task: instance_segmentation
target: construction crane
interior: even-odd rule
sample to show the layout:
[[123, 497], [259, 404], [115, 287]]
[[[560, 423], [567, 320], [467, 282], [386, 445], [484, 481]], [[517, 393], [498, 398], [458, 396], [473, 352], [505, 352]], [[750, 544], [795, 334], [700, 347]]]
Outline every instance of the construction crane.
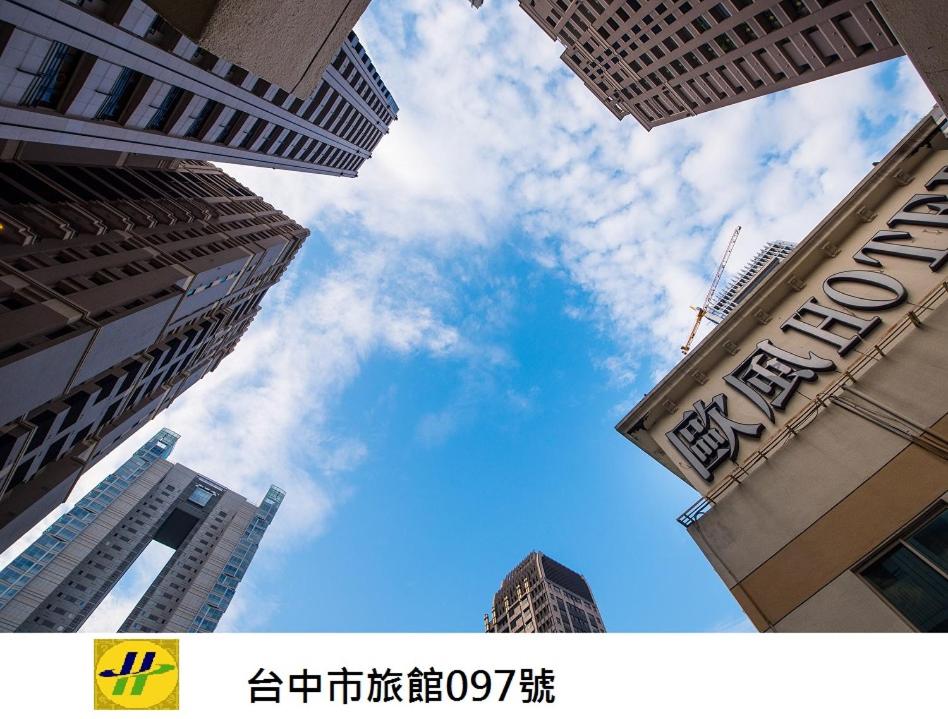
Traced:
[[717, 269], [703, 304], [700, 308], [691, 306], [691, 309], [697, 311], [697, 316], [694, 325], [686, 342], [681, 348], [682, 354], [687, 354], [690, 350], [691, 344], [695, 337], [702, 321], [707, 314], [717, 288], [731, 254], [741, 231], [741, 226], [737, 226], [730, 238], [721, 261]]

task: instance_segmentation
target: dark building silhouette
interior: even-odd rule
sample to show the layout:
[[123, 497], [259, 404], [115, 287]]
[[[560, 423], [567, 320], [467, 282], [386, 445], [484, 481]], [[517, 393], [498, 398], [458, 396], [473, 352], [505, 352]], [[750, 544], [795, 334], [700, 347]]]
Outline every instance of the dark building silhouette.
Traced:
[[590, 589], [584, 577], [540, 552], [533, 551], [505, 577], [494, 598], [492, 612], [484, 617], [486, 631], [490, 633], [586, 633], [605, 632], [603, 621]]
[[66, 498], [80, 475], [229, 355], [253, 319], [267, 290], [278, 281], [309, 232], [219, 169], [201, 161], [153, 161], [166, 167], [105, 166], [84, 160], [120, 161], [112, 154], [30, 145], [20, 148], [35, 161], [0, 161], [0, 508], [0, 551], [7, 547]]

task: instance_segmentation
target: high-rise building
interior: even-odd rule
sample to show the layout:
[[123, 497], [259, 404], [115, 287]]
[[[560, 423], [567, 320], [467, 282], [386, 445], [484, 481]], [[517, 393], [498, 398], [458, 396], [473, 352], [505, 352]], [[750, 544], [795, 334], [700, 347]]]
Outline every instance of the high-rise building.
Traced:
[[[296, 95], [307, 96], [316, 89], [326, 67], [369, 4], [369, 0], [281, 0], [277, 3], [253, 0], [146, 0], [168, 23], [206, 50], [235, 63]], [[279, 39], [278, 51], [274, 52], [274, 39]]]
[[492, 612], [484, 616], [485, 630], [490, 633], [588, 633], [605, 632], [603, 621], [590, 589], [584, 577], [540, 552], [534, 551], [518, 564], [505, 578], [494, 598]]
[[[69, 2], [65, 0], [6, 0], [0, 4], [0, 139], [109, 150], [126, 153], [252, 165], [354, 177], [395, 119], [399, 109], [355, 34], [351, 32], [333, 51], [332, 60], [311, 92], [283, 88], [202, 48], [176, 30], [140, 0]], [[313, 48], [300, 48], [262, 33], [272, 57], [280, 61], [286, 53], [310, 53]], [[16, 156], [16, 144], [8, 144], [6, 157]], [[248, 25], [247, 34], [258, 32]]]
[[154, 161], [155, 167], [91, 165], [87, 160], [122, 161], [111, 153], [28, 144], [18, 148], [30, 161], [0, 161], [0, 509], [0, 552], [67, 498], [79, 475], [211, 370], [231, 352], [257, 312], [265, 292], [279, 280], [309, 232], [217, 168], [200, 161]]
[[259, 507], [236, 493], [182, 465], [165, 461], [179, 436], [167, 429], [160, 431], [114, 473], [108, 476], [51, 526], [0, 574], [0, 631], [39, 632], [76, 632], [153, 540], [176, 550], [119, 629], [123, 632], [211, 632], [217, 627], [284, 497], [284, 491], [272, 485]]
[[561, 59], [582, 79], [592, 93], [619, 119], [631, 115], [647, 129], [683, 118], [902, 55], [903, 50], [873, 2], [863, 0], [520, 0], [520, 6], [549, 36], [566, 46]]
[[915, 126], [789, 255], [772, 270], [616, 427], [620, 432], [702, 496], [678, 518], [760, 631], [948, 631], [948, 312], [948, 121], [937, 111]]
[[735, 275], [727, 285], [716, 294], [707, 313], [712, 320], [719, 321], [723, 320], [793, 249], [793, 245], [785, 242], [777, 241], [770, 241], [754, 255], [752, 259]]

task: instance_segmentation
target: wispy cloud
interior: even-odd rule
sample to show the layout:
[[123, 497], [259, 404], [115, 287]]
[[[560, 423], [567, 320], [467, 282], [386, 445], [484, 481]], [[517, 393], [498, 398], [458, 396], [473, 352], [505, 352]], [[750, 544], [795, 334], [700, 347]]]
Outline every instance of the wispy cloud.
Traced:
[[[356, 182], [319, 178], [298, 179], [243, 167], [235, 172], [303, 218], [378, 242], [390, 243], [406, 256], [422, 251], [441, 259], [440, 271], [462, 272], [456, 263], [473, 268], [500, 242], [517, 241], [542, 270], [563, 273], [580, 291], [584, 310], [618, 347], [607, 362], [621, 380], [629, 383], [645, 356], [664, 368], [674, 361], [694, 317], [690, 306], [699, 302], [734, 225], [745, 227], [732, 261], [736, 268], [769, 239], [798, 240], [844, 195], [896, 138], [932, 106], [931, 98], [907, 61], [885, 64], [831, 78], [645, 132], [631, 118], [618, 123], [559, 60], [560, 49], [514, 4], [496, 3], [475, 13], [457, 0], [377, 2], [358, 29], [402, 108], [401, 117]], [[577, 314], [576, 301], [563, 302], [562, 311]]]
[[[82, 478], [70, 501], [74, 502], [162, 426], [173, 428], [182, 435], [171, 459], [217, 480], [257, 503], [271, 482], [285, 488], [288, 496], [263, 546], [264, 553], [281, 539], [312, 538], [322, 532], [335, 506], [347, 496], [348, 489], [339, 477], [363, 460], [366, 450], [360, 438], [338, 435], [331, 423], [332, 403], [357, 374], [364, 359], [383, 350], [403, 355], [421, 351], [437, 356], [450, 354], [458, 343], [458, 331], [439, 320], [425, 298], [430, 285], [424, 271], [408, 271], [397, 255], [382, 249], [354, 252], [336, 270], [306, 281], [297, 273], [286, 281], [283, 291], [267, 298], [267, 307], [230, 356], [158, 418], [146, 425]], [[97, 628], [123, 620], [133, 604], [131, 588], [107, 599]], [[1, 556], [0, 563], [9, 562], [61, 513], [59, 509]], [[147, 585], [135, 584], [136, 600]], [[156, 577], [158, 566], [145, 569]]]
[[711, 627], [708, 631], [715, 633], [755, 633], [758, 631], [748, 617], [742, 615], [724, 620]]

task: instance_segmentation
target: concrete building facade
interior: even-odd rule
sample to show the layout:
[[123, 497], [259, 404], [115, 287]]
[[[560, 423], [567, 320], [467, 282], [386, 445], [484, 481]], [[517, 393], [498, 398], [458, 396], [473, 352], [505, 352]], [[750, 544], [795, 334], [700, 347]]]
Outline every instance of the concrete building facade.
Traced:
[[948, 26], [948, 4], [940, 0], [875, 0], [879, 9], [889, 24], [894, 34], [906, 52], [943, 113], [948, 111], [948, 47], [944, 39], [944, 28]]
[[[354, 32], [342, 37], [313, 91], [287, 90], [200, 46], [178, 31], [141, 0], [98, 0], [76, 3], [63, 0], [4, 0], [0, 5], [0, 139], [96, 149], [169, 158], [196, 159], [354, 177], [398, 115], [398, 107]], [[275, 53], [272, 36], [267, 36], [271, 57], [291, 66], [285, 55], [310, 51], [282, 43]]]
[[485, 630], [490, 633], [594, 633], [606, 631], [596, 602], [584, 577], [542, 553], [534, 551], [518, 564], [505, 578], [494, 599], [491, 613], [484, 616]]
[[948, 145], [945, 116], [937, 111], [924, 118], [796, 248], [618, 424], [616, 429], [702, 495], [679, 519], [760, 631], [948, 631], [948, 386], [943, 379], [948, 366]]
[[520, 6], [549, 36], [566, 46], [561, 59], [580, 77], [594, 95], [619, 119], [631, 115], [647, 129], [680, 119], [902, 55], [902, 48], [873, 1], [861, 0], [520, 0]]
[[772, 241], [767, 243], [731, 278], [726, 287], [718, 291], [708, 309], [708, 317], [718, 322], [724, 319], [793, 249], [793, 245], [779, 241]]
[[221, 170], [203, 162], [153, 160], [153, 166], [107, 165], [135, 159], [118, 154], [30, 144], [18, 144], [19, 161], [0, 161], [0, 513], [0, 552], [65, 500], [80, 475], [219, 364], [232, 351], [254, 317], [267, 290], [278, 281], [309, 233]]
[[0, 632], [76, 632], [153, 540], [176, 550], [119, 629], [123, 632], [211, 632], [217, 627], [285, 495], [281, 489], [272, 485], [259, 506], [253, 505], [240, 495], [182, 465], [166, 461], [179, 435], [163, 429], [141, 448], [122, 467], [102, 481], [0, 573]]
[[[368, 5], [370, 0], [274, 0], [264, 3], [253, 0], [147, 0], [148, 4], [171, 25], [207, 51], [228, 59], [260, 77], [298, 96], [308, 96], [315, 91], [326, 69]], [[281, 49], [293, 49], [293, 52], [274, 52], [274, 38], [279, 38]]]

